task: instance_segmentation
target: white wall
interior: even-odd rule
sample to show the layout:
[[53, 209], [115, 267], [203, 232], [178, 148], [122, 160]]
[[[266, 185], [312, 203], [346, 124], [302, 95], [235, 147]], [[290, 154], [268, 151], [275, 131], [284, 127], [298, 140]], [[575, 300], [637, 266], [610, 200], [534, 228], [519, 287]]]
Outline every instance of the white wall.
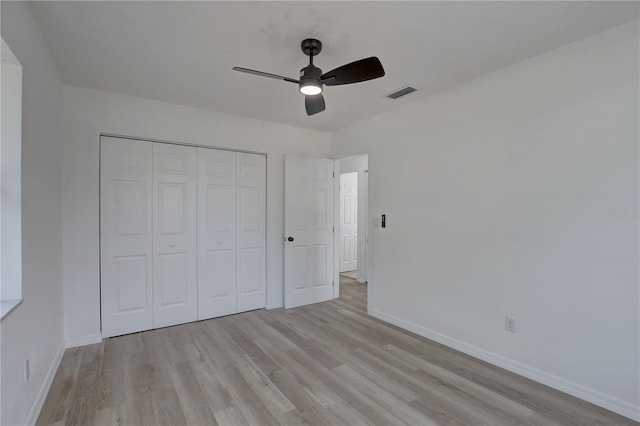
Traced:
[[[23, 424], [35, 420], [63, 350], [62, 253], [62, 188], [61, 184], [62, 156], [61, 142], [62, 120], [61, 112], [62, 84], [27, 3], [2, 1], [1, 6], [1, 24], [2, 36], [23, 66], [22, 165], [22, 294], [24, 301], [0, 323], [1, 341], [1, 408], [0, 423], [4, 425]], [[30, 357], [31, 377], [25, 384], [23, 377], [23, 361]]]
[[267, 308], [283, 306], [283, 155], [287, 152], [325, 157], [330, 151], [330, 135], [323, 133], [181, 106], [74, 87], [64, 86], [64, 121], [65, 125], [64, 168], [64, 233], [65, 337], [69, 346], [95, 341], [100, 337], [98, 190], [99, 133], [107, 133], [261, 152], [267, 153]]
[[[357, 281], [364, 283], [366, 280], [365, 274], [366, 266], [366, 250], [365, 246], [366, 240], [366, 210], [365, 206], [366, 196], [366, 172], [368, 165], [367, 155], [361, 155], [359, 156], [351, 157], [341, 160], [339, 166], [340, 174], [355, 172], [358, 174], [357, 185], [358, 190], [357, 195], [357, 230], [358, 234], [357, 247]], [[337, 247], [341, 247], [338, 243]]]
[[[369, 152], [370, 201], [374, 215], [387, 214], [388, 227], [374, 229], [371, 313], [417, 332], [629, 416], [638, 418], [640, 394], [640, 335], [638, 219], [639, 197], [639, 50], [637, 20], [441, 93], [435, 94], [354, 125], [333, 135], [333, 148], [336, 158]], [[517, 318], [516, 334], [504, 330], [505, 314]]]

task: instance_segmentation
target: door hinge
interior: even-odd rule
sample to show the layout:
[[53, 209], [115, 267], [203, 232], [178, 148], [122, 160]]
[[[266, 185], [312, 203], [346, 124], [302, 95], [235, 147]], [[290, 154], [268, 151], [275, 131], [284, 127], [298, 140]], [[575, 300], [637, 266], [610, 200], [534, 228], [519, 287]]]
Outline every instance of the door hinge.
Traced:
[[332, 172], [332, 177], [335, 178], [335, 172]]
[[332, 286], [335, 287], [335, 281], [332, 281]]
[[332, 232], [335, 232], [335, 228], [336, 227], [332, 226]]

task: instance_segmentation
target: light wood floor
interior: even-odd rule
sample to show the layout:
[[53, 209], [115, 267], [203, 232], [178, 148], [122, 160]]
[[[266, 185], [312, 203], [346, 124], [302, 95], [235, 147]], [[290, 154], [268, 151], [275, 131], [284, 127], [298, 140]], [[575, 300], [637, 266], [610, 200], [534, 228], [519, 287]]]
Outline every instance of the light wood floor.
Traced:
[[353, 280], [357, 279], [357, 271], [353, 271], [342, 272], [340, 275], [341, 277], [349, 279], [353, 279]]
[[432, 424], [507, 425], [524, 424], [547, 425], [635, 424], [625, 418], [444, 347], [366, 315], [366, 286], [344, 277], [341, 281], [341, 297], [337, 300], [291, 310], [263, 310], [108, 339], [104, 343], [66, 350], [37, 424], [89, 425], [94, 424], [177, 425], [312, 424], [353, 425]]

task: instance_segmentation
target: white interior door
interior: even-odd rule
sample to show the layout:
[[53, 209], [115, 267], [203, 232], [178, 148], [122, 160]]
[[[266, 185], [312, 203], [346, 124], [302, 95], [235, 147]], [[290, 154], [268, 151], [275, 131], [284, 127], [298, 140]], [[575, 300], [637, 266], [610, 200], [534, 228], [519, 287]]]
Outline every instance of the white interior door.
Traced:
[[357, 186], [358, 180], [358, 172], [353, 172], [340, 175], [340, 266], [340, 272], [352, 271], [357, 269], [357, 232], [358, 228], [357, 223], [357, 210], [358, 190]]
[[205, 319], [237, 313], [236, 270], [236, 164], [237, 156], [236, 152], [204, 148], [198, 148], [198, 319]]
[[197, 229], [196, 216], [197, 149], [192, 147], [153, 143], [153, 210], [154, 214], [153, 253], [153, 275], [154, 327], [157, 328], [197, 320]]
[[285, 309], [332, 299], [333, 293], [333, 180], [334, 160], [293, 155], [286, 155], [285, 161]]
[[152, 287], [152, 143], [139, 141], [106, 137], [101, 137], [100, 195], [101, 287], [101, 305], [102, 333], [104, 337], [108, 337], [146, 330], [153, 328]]
[[257, 154], [237, 153], [237, 312], [264, 308], [266, 303], [266, 156]]

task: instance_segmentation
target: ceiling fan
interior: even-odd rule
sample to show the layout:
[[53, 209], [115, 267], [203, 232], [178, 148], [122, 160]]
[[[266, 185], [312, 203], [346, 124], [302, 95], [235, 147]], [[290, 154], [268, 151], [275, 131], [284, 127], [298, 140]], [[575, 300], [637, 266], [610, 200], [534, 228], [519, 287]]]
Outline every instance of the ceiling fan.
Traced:
[[240, 67], [233, 67], [233, 70], [270, 78], [282, 80], [293, 83], [298, 84], [300, 92], [305, 95], [305, 106], [307, 115], [311, 116], [325, 110], [325, 102], [322, 94], [323, 86], [330, 86], [356, 83], [371, 80], [384, 76], [385, 72], [381, 63], [377, 57], [371, 57], [363, 59], [341, 66], [323, 74], [321, 69], [313, 65], [313, 58], [322, 51], [322, 43], [316, 39], [306, 39], [301, 42], [301, 49], [309, 58], [309, 65], [301, 69], [299, 80], [278, 75]]

